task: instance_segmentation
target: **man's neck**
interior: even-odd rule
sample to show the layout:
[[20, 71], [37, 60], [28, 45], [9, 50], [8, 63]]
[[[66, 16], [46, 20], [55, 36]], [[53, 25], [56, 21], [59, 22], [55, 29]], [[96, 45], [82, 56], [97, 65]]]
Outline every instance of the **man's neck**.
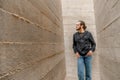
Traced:
[[80, 29], [79, 31], [80, 33], [84, 33], [86, 31], [84, 29]]

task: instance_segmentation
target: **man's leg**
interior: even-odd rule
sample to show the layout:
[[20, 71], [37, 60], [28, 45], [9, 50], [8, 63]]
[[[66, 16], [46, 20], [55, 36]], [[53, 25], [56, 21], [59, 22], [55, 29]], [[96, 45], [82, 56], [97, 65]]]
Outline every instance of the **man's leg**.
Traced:
[[92, 60], [92, 56], [86, 56], [84, 59], [85, 63], [84, 61], [85, 65], [85, 70], [86, 74], [85, 72], [86, 76], [85, 74], [86, 80], [92, 80], [92, 75], [91, 77], [92, 73], [91, 74], [92, 70], [92, 62], [91, 64]]
[[84, 80], [84, 61], [82, 56], [81, 55], [79, 59], [78, 57], [78, 63], [77, 61], [78, 65], [78, 76], [79, 80]]

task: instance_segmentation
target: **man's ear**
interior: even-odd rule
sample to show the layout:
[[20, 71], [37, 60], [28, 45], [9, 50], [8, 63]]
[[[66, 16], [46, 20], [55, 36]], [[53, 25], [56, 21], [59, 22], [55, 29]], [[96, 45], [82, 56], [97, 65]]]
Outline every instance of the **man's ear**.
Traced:
[[83, 25], [80, 26], [83, 28]]

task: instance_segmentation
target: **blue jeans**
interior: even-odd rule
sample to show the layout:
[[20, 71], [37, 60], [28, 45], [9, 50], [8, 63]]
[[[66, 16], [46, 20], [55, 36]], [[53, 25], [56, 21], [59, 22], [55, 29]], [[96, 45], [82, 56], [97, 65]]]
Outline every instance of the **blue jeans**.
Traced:
[[[84, 77], [85, 77], [85, 80], [92, 80], [91, 75], [92, 63], [91, 65], [92, 60], [92, 56], [80, 56], [80, 58], [78, 58], [78, 63], [77, 61], [78, 65], [78, 76], [79, 80], [84, 80]], [[85, 73], [84, 74], [84, 72], [85, 72]], [[84, 75], [85, 75], [85, 76], [84, 76]]]

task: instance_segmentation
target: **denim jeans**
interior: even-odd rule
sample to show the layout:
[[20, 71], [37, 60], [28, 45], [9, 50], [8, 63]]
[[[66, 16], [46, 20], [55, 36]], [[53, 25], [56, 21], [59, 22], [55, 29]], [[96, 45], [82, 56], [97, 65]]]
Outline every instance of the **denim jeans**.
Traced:
[[[91, 74], [92, 64], [91, 65], [92, 60], [92, 56], [80, 56], [80, 59], [79, 57], [77, 62], [78, 66], [78, 76], [79, 80], [84, 80], [85, 77], [85, 80], [92, 80], [91, 76], [92, 72]], [[85, 73], [84, 74], [84, 72], [85, 72]]]

